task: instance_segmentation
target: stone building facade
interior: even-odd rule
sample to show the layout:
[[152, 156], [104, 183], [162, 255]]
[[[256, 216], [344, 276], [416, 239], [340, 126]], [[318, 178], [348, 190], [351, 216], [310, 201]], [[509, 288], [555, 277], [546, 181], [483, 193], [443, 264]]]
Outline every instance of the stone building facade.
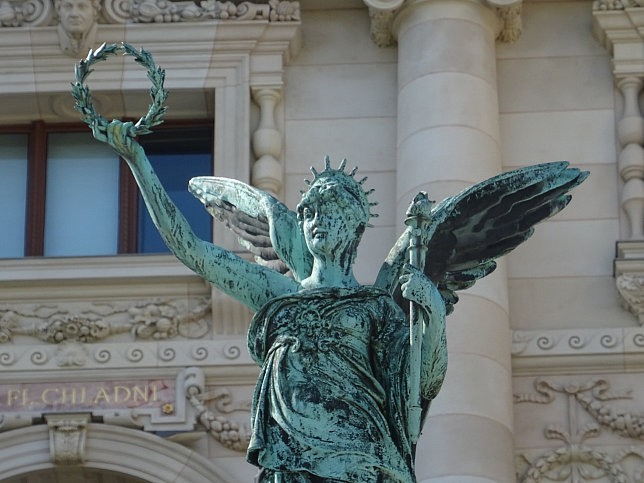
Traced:
[[[245, 333], [252, 314], [207, 285], [168, 254], [138, 253], [136, 194], [110, 153], [93, 153], [101, 147], [73, 136], [89, 136], [69, 93], [77, 60], [102, 43], [126, 42], [149, 51], [165, 70], [169, 96], [166, 124], [180, 132], [206, 126], [212, 173], [249, 182], [295, 206], [310, 166], [320, 166], [327, 153], [335, 164], [345, 157], [367, 177], [380, 212], [359, 249], [356, 275], [363, 284], [372, 282], [382, 260], [402, 229], [405, 207], [419, 189], [439, 200], [507, 169], [563, 159], [591, 173], [564, 212], [537, 227], [534, 237], [500, 262], [498, 270], [463, 294], [448, 322], [449, 368], [445, 386], [433, 405], [417, 452], [419, 482], [459, 482], [644, 481], [644, 152], [644, 123], [639, 102], [644, 76], [643, 8], [637, 1], [323, 0], [237, 2], [149, 0], [0, 0], [0, 414], [0, 480], [8, 482], [251, 482], [256, 470], [244, 462], [250, 399], [258, 370], [245, 349]], [[136, 119], [148, 109], [150, 82], [144, 69], [125, 56], [98, 65], [88, 80], [96, 110], [107, 118]], [[215, 224], [212, 238], [219, 244], [240, 251], [229, 231]], [[85, 174], [65, 161], [95, 159]], [[78, 181], [91, 181], [92, 191], [79, 193]], [[109, 200], [98, 208], [90, 203], [99, 197]]]

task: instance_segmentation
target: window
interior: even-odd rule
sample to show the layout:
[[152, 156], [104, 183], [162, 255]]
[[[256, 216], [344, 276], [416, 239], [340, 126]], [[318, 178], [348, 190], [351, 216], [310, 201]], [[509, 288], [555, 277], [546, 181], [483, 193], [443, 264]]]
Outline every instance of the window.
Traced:
[[[121, 253], [162, 253], [168, 251], [153, 225], [126, 164], [106, 145], [94, 140], [86, 125], [49, 125], [37, 121], [30, 126], [0, 127], [0, 227], [0, 259], [27, 256], [73, 256], [106, 255]], [[188, 180], [193, 176], [212, 175], [212, 122], [190, 122], [164, 125], [140, 140], [163, 184], [200, 237], [211, 240], [212, 229], [211, 218], [200, 202], [187, 192]]]
[[[188, 221], [199, 238], [211, 240], [212, 236], [212, 218], [199, 200], [187, 191], [188, 183], [191, 178], [200, 175], [208, 175], [212, 173], [212, 128], [206, 127], [177, 129], [173, 131], [152, 133], [140, 139], [154, 169], [168, 193]], [[169, 252], [151, 219], [139, 192], [138, 200], [137, 253], [152, 253]]]

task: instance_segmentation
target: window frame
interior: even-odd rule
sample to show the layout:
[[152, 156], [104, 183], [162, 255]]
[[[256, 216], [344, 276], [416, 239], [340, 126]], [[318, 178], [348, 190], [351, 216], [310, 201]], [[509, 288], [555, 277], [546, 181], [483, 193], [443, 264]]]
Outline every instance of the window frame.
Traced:
[[[28, 134], [27, 161], [27, 175], [25, 236], [24, 257], [44, 257], [45, 216], [47, 181], [48, 135], [54, 133], [86, 132], [89, 128], [83, 123], [48, 123], [38, 120], [28, 124], [0, 125], [0, 134]], [[130, 254], [137, 253], [138, 220], [138, 187], [125, 161], [119, 157], [118, 227], [117, 242], [117, 254]], [[214, 169], [214, 121], [210, 119], [191, 119], [187, 120], [170, 120], [154, 128], [154, 132], [195, 127], [210, 127], [212, 134], [212, 143], [211, 154]]]

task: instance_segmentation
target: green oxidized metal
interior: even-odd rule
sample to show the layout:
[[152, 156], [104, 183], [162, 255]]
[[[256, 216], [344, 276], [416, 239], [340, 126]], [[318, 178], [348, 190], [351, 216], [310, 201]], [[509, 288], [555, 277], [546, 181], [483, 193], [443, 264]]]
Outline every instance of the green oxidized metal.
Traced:
[[491, 178], [431, 207], [424, 193], [418, 196], [409, 211], [408, 226], [388, 255], [373, 286], [361, 286], [354, 277], [352, 269], [360, 239], [372, 216], [368, 193], [346, 168], [332, 169], [327, 157], [325, 169], [314, 175], [295, 212], [272, 196], [236, 180], [212, 177], [193, 178], [189, 187], [210, 212], [238, 235], [241, 244], [255, 255], [258, 263], [251, 263], [218, 246], [197, 238], [156, 177], [141, 146], [135, 140], [135, 125], [114, 120], [107, 125], [90, 119], [94, 137], [111, 145], [129, 164], [151, 214], [166, 244], [184, 264], [228, 294], [256, 311], [248, 336], [249, 352], [262, 369], [253, 399], [252, 431], [247, 460], [264, 469], [259, 481], [414, 482], [414, 448], [430, 403], [439, 391], [446, 371], [445, 317], [458, 300], [456, 293], [495, 270], [495, 260], [531, 236], [535, 224], [562, 210], [570, 200], [568, 192], [588, 176], [562, 162], [527, 167]]

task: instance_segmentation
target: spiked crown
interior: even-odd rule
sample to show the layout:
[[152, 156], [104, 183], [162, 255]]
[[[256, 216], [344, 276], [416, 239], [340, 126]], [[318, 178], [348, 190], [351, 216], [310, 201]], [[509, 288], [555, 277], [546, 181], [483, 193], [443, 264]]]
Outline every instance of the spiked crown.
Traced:
[[338, 169], [331, 168], [329, 156], [325, 156], [325, 168], [322, 172], [318, 172], [315, 168], [311, 167], [311, 171], [313, 175], [313, 180], [304, 180], [309, 189], [301, 191], [303, 195], [302, 201], [298, 206], [298, 215], [300, 214], [301, 206], [306, 203], [312, 192], [317, 192], [326, 191], [327, 189], [339, 187], [350, 196], [348, 198], [339, 196], [335, 197], [334, 201], [344, 208], [350, 205], [358, 208], [366, 226], [374, 226], [369, 223], [369, 219], [379, 215], [371, 212], [371, 207], [377, 205], [377, 202], [369, 202], [368, 197], [375, 191], [372, 189], [364, 190], [363, 185], [368, 177], [364, 177], [359, 181], [354, 178], [358, 168], [353, 168], [348, 174], [344, 171], [346, 166], [347, 160], [343, 158]]

